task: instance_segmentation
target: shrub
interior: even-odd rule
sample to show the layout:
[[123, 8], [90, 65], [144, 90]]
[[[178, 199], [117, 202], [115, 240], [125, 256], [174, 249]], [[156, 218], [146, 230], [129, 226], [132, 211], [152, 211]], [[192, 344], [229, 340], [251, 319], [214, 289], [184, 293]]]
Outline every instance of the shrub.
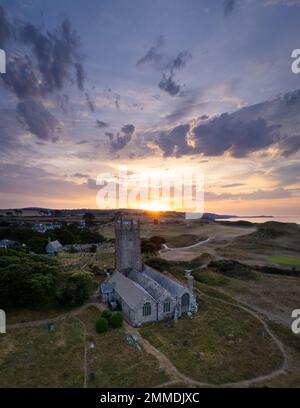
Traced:
[[102, 312], [101, 317], [102, 317], [108, 320], [112, 317], [112, 312], [108, 309], [106, 309]]
[[59, 302], [64, 305], [73, 306], [78, 306], [84, 303], [88, 299], [91, 294], [92, 290], [92, 274], [85, 272], [76, 272], [63, 278], [57, 291], [57, 298]]
[[108, 320], [103, 317], [100, 317], [96, 322], [95, 326], [96, 328], [96, 332], [99, 333], [104, 333], [108, 331]]
[[149, 258], [146, 262], [149, 266], [160, 271], [165, 271], [163, 270], [169, 271], [171, 265], [168, 261], [158, 257], [151, 257], [153, 258]]
[[113, 314], [110, 319], [110, 325], [114, 328], [118, 328], [122, 327], [123, 321], [123, 317], [122, 313], [118, 312], [117, 312]]

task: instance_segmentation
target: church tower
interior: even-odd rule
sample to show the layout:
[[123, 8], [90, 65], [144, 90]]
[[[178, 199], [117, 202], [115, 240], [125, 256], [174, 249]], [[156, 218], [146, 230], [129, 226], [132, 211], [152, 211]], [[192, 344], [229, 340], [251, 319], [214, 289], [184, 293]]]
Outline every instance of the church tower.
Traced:
[[130, 271], [142, 271], [141, 243], [140, 240], [140, 222], [132, 219], [124, 219], [121, 215], [115, 222], [115, 269], [120, 272], [127, 276]]

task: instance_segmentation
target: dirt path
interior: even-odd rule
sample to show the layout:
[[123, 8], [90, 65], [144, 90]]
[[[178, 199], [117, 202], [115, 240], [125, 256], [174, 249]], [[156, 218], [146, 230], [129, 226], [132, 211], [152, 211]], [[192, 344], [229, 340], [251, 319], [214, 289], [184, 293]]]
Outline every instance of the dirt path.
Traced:
[[[281, 367], [265, 375], [256, 377], [252, 379], [239, 381], [238, 382], [222, 384], [218, 387], [246, 387], [262, 381], [269, 380], [287, 371], [288, 365], [288, 360], [286, 352], [282, 342], [272, 333], [267, 324], [258, 314], [243, 305], [232, 303], [228, 301], [204, 294], [199, 289], [194, 289], [203, 297], [209, 298], [216, 301], [236, 307], [250, 314], [258, 320], [263, 326], [265, 330], [270, 336], [277, 346], [282, 354], [283, 360]], [[138, 334], [140, 341], [146, 352], [154, 356], [171, 380], [163, 384], [160, 386], [172, 384], [178, 382], [182, 382], [192, 387], [217, 387], [218, 385], [211, 383], [201, 382], [193, 379], [181, 373], [169, 359], [167, 356], [153, 346], [145, 339], [139, 335], [139, 330], [132, 327], [128, 323], [124, 322], [124, 327], [127, 333], [131, 334]], [[84, 338], [84, 388], [87, 388], [88, 365], [87, 356], [86, 333], [86, 326], [78, 316], [82, 311], [91, 306], [96, 306], [101, 312], [104, 307], [98, 302], [93, 301], [93, 298], [92, 301], [70, 312], [53, 318], [23, 323], [19, 323], [8, 325], [7, 329], [9, 330], [26, 327], [35, 327], [40, 325], [52, 323], [63, 320], [70, 317], [74, 317], [81, 322], [83, 328]]]

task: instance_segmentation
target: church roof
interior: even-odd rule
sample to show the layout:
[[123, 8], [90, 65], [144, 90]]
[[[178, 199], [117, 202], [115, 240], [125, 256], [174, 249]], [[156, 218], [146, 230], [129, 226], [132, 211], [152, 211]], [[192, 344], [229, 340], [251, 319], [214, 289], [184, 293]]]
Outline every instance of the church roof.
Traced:
[[146, 265], [143, 274], [155, 281], [160, 286], [163, 288], [173, 296], [171, 297], [179, 297], [183, 295], [188, 289], [183, 285], [173, 279], [162, 273]]
[[128, 278], [119, 272], [115, 271], [108, 281], [110, 284], [114, 284], [114, 289], [119, 295], [128, 305], [130, 308], [134, 309], [142, 303], [146, 301], [150, 298], [155, 301], [149, 292], [148, 292], [141, 286], [139, 284]]
[[160, 285], [153, 279], [142, 272], [131, 271], [129, 275], [129, 278], [144, 288], [156, 301], [160, 301], [167, 298], [172, 296], [164, 287]]

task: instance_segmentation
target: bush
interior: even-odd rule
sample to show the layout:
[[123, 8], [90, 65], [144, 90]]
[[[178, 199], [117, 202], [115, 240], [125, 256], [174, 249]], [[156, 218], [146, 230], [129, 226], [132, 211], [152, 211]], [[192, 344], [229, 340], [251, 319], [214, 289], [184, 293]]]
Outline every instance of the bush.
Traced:
[[111, 316], [112, 318], [112, 312], [108, 309], [106, 309], [102, 312], [101, 317], [102, 317], [108, 320], [110, 320]]
[[91, 274], [86, 272], [77, 272], [65, 277], [64, 277], [57, 291], [57, 298], [60, 303], [64, 305], [71, 306], [78, 306], [84, 303], [88, 299], [91, 294], [92, 290], [92, 281]]
[[162, 272], [163, 271], [169, 271], [171, 266], [170, 262], [168, 262], [168, 261], [158, 257], [151, 257], [153, 258], [149, 258], [146, 262], [149, 266]]
[[96, 332], [99, 333], [104, 333], [108, 331], [108, 320], [106, 318], [102, 317], [100, 317], [96, 322], [95, 326], [96, 328]]
[[122, 313], [118, 312], [117, 312], [113, 314], [110, 319], [110, 325], [114, 328], [118, 328], [122, 327], [123, 321], [123, 317]]

